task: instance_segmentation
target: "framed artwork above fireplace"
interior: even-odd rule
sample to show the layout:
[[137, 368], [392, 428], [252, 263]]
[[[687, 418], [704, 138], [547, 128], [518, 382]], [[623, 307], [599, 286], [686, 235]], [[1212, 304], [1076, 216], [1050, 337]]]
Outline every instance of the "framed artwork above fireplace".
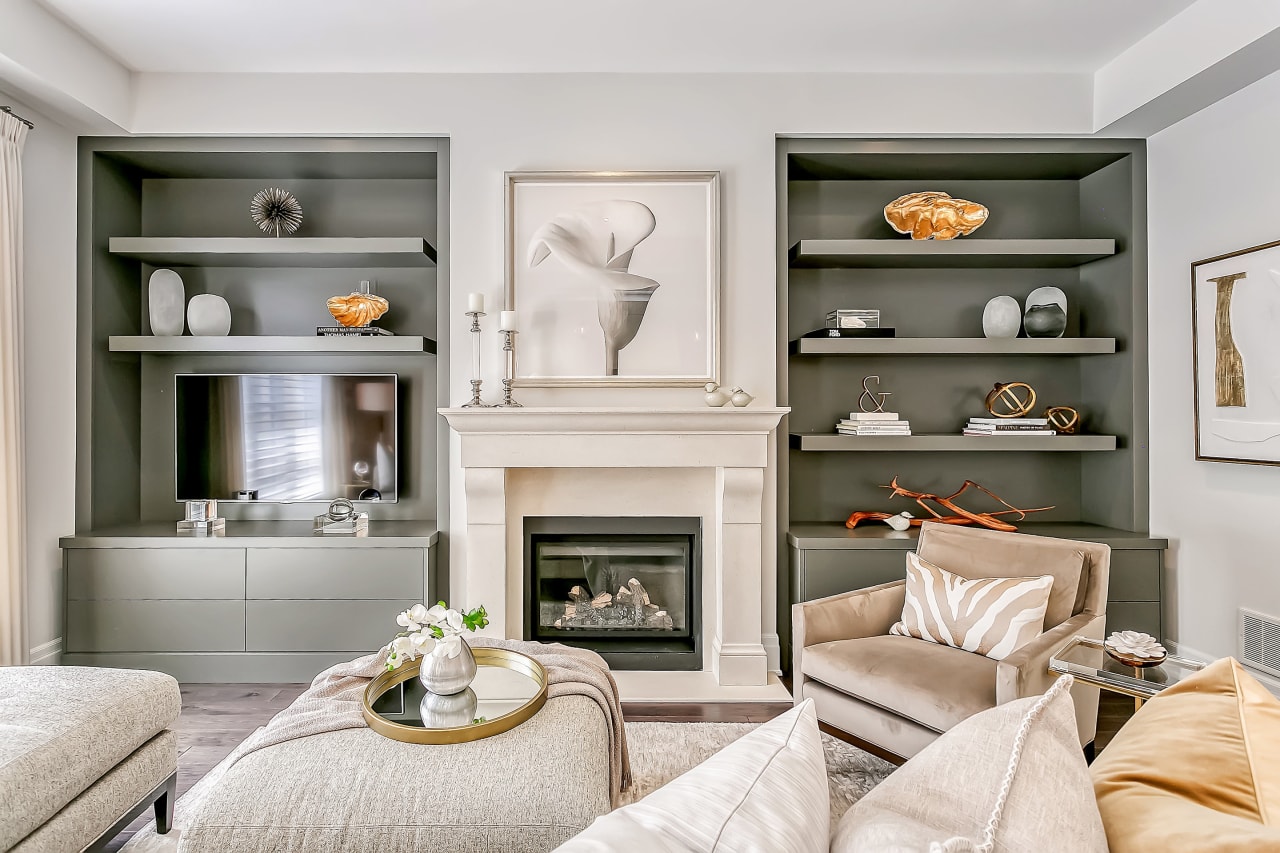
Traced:
[[515, 384], [527, 386], [699, 386], [719, 379], [720, 234], [718, 172], [531, 172], [507, 174], [507, 308], [521, 314]]

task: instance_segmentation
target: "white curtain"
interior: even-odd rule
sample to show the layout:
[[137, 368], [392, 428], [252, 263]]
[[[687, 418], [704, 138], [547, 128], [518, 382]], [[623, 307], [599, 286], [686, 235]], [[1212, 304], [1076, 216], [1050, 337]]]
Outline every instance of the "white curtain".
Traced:
[[23, 211], [21, 157], [28, 127], [9, 114], [0, 111], [0, 665], [25, 664], [27, 654], [24, 623], [25, 591], [25, 518], [23, 498], [23, 447], [21, 397], [22, 353], [22, 215]]

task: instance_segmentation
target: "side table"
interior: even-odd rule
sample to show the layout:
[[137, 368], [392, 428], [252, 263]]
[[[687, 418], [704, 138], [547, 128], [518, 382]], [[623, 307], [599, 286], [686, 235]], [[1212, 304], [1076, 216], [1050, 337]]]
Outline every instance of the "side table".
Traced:
[[1050, 657], [1049, 668], [1051, 672], [1071, 675], [1083, 683], [1135, 698], [1135, 711], [1145, 701], [1157, 695], [1161, 690], [1178, 682], [1204, 667], [1201, 663], [1169, 654], [1161, 664], [1145, 667], [1131, 667], [1116, 660], [1106, 653], [1103, 641], [1077, 636]]

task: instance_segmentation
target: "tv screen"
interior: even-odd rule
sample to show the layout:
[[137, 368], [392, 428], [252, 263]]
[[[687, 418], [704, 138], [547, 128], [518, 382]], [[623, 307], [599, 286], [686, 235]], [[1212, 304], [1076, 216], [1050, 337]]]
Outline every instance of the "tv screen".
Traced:
[[179, 501], [197, 499], [234, 499], [238, 491], [256, 490], [257, 500], [279, 502], [327, 502], [335, 499], [396, 501], [397, 497], [397, 376], [389, 375], [274, 374], [204, 375], [176, 375], [176, 497]]

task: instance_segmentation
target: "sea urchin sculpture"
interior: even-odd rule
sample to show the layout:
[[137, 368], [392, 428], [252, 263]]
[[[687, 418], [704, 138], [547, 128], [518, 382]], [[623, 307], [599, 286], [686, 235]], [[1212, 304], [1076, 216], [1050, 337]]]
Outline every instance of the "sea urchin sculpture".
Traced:
[[260, 191], [254, 195], [250, 205], [250, 214], [263, 232], [279, 237], [282, 231], [286, 234], [292, 234], [297, 231], [302, 221], [302, 207], [296, 198], [284, 189], [272, 187]]

